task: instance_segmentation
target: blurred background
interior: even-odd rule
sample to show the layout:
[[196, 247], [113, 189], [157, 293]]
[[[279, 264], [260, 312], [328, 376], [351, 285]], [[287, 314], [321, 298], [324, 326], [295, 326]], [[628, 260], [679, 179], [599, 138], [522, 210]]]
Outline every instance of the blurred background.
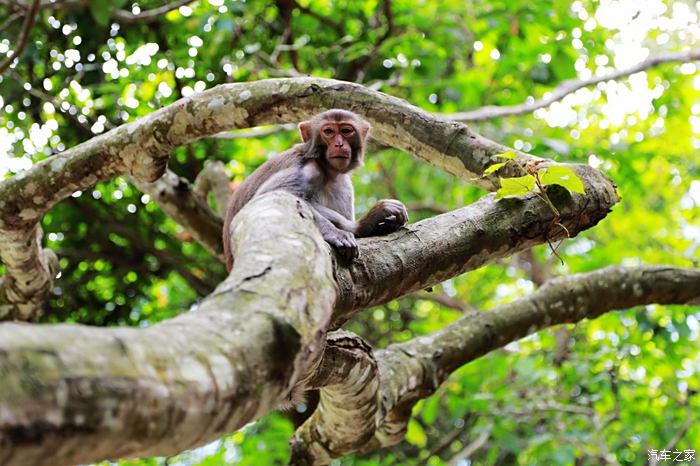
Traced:
[[[48, 157], [194, 93], [225, 83], [308, 75], [353, 81], [404, 99], [429, 111], [450, 115], [490, 105], [511, 106], [546, 98], [567, 80], [587, 80], [628, 69], [650, 57], [700, 48], [700, 2], [647, 0], [562, 1], [480, 0], [405, 1], [283, 0], [110, 1], [44, 0], [19, 61], [0, 75], [0, 177], [7, 178]], [[648, 306], [603, 316], [595, 321], [546, 330], [471, 363], [453, 375], [435, 395], [417, 405], [405, 441], [393, 449], [335, 462], [344, 465], [646, 464], [649, 449], [700, 450], [700, 351], [700, 307]], [[434, 331], [471, 310], [486, 310], [530, 293], [551, 277], [594, 270], [608, 265], [665, 264], [700, 267], [700, 75], [697, 61], [674, 61], [578, 89], [542, 109], [468, 124], [485, 136], [517, 149], [559, 161], [588, 163], [606, 171], [616, 182], [623, 201], [596, 227], [560, 245], [558, 260], [544, 245], [421, 292], [361, 313], [347, 326], [378, 348]], [[43, 218], [45, 241], [60, 256], [61, 274], [44, 313], [45, 322], [146, 326], [185, 311], [225, 278], [225, 268], [144, 194], [124, 179], [116, 179], [62, 201]], [[408, 205], [411, 222], [469, 204], [486, 193], [396, 150], [375, 146], [354, 178], [360, 215], [381, 198], [398, 198]], [[171, 458], [122, 461], [117, 464], [258, 465], [287, 463], [292, 429], [313, 409], [314, 396], [291, 413], [274, 413], [247, 428], [200, 449]], [[268, 127], [262, 137], [240, 132], [209, 137], [173, 151], [169, 167], [192, 182], [207, 160], [223, 161], [234, 187], [269, 157], [299, 141], [294, 128]], [[29, 0], [0, 0], [0, 63], [18, 47]]]

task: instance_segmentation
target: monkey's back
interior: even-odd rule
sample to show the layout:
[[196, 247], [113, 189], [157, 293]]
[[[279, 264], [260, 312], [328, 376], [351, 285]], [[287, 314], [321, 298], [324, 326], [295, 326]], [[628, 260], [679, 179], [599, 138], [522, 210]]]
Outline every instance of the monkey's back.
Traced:
[[280, 154], [269, 159], [259, 167], [249, 176], [244, 181], [234, 192], [230, 200], [225, 214], [223, 232], [223, 245], [224, 253], [227, 269], [230, 271], [233, 264], [233, 257], [229, 242], [230, 223], [237, 213], [253, 198], [260, 187], [262, 185], [273, 176], [281, 171], [301, 165], [302, 159], [300, 155], [300, 150], [301, 144], [294, 147]]

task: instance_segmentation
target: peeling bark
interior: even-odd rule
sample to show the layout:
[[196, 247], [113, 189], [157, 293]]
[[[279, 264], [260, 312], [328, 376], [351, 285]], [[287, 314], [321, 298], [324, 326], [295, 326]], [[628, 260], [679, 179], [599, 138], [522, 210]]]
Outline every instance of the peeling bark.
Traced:
[[358, 336], [346, 331], [335, 331], [328, 335], [322, 361], [307, 388], [321, 388], [319, 405], [311, 416], [296, 432], [292, 442], [292, 457], [290, 461], [291, 465], [327, 464], [333, 458], [340, 457], [361, 449], [374, 435], [378, 405], [377, 400], [379, 381], [376, 362], [370, 346]]

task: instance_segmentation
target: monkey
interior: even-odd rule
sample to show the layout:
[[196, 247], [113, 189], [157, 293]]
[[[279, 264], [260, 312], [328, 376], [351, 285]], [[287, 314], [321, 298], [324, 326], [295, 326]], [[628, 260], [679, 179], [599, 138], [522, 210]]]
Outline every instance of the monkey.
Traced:
[[399, 200], [382, 199], [361, 219], [355, 222], [354, 191], [350, 176], [351, 171], [363, 164], [364, 152], [370, 131], [369, 123], [354, 113], [339, 109], [332, 109], [316, 115], [309, 120], [299, 123], [298, 128], [303, 142], [271, 158], [253, 172], [233, 193], [226, 210], [223, 232], [223, 244], [227, 271], [231, 270], [234, 260], [230, 246], [230, 224], [235, 215], [254, 197], [276, 190], [286, 191], [306, 201], [312, 209], [315, 221], [324, 239], [346, 260], [352, 260], [359, 256], [356, 238], [390, 234], [408, 222], [407, 210]]

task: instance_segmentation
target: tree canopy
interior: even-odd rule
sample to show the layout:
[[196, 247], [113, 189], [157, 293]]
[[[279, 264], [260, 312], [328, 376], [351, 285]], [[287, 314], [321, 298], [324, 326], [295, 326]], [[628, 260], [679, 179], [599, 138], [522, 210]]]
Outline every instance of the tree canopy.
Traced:
[[[109, 460], [122, 464], [325, 464], [370, 465], [415, 464], [658, 464], [662, 450], [689, 463], [700, 445], [700, 350], [700, 10], [694, 1], [470, 1], [182, 0], [172, 1], [0, 0], [0, 322], [0, 398], [0, 464], [49, 464]], [[363, 214], [380, 198], [401, 199], [409, 209], [410, 225], [389, 237], [360, 240], [360, 260], [349, 264], [338, 259], [315, 231], [308, 208], [281, 192], [259, 197], [235, 219], [231, 242], [240, 251], [230, 276], [221, 262], [221, 212], [231, 191], [268, 158], [298, 142], [296, 123], [332, 106], [353, 109], [373, 124], [373, 138], [363, 167], [355, 171], [356, 210]], [[309, 391], [287, 411], [274, 410], [295, 385]]]

